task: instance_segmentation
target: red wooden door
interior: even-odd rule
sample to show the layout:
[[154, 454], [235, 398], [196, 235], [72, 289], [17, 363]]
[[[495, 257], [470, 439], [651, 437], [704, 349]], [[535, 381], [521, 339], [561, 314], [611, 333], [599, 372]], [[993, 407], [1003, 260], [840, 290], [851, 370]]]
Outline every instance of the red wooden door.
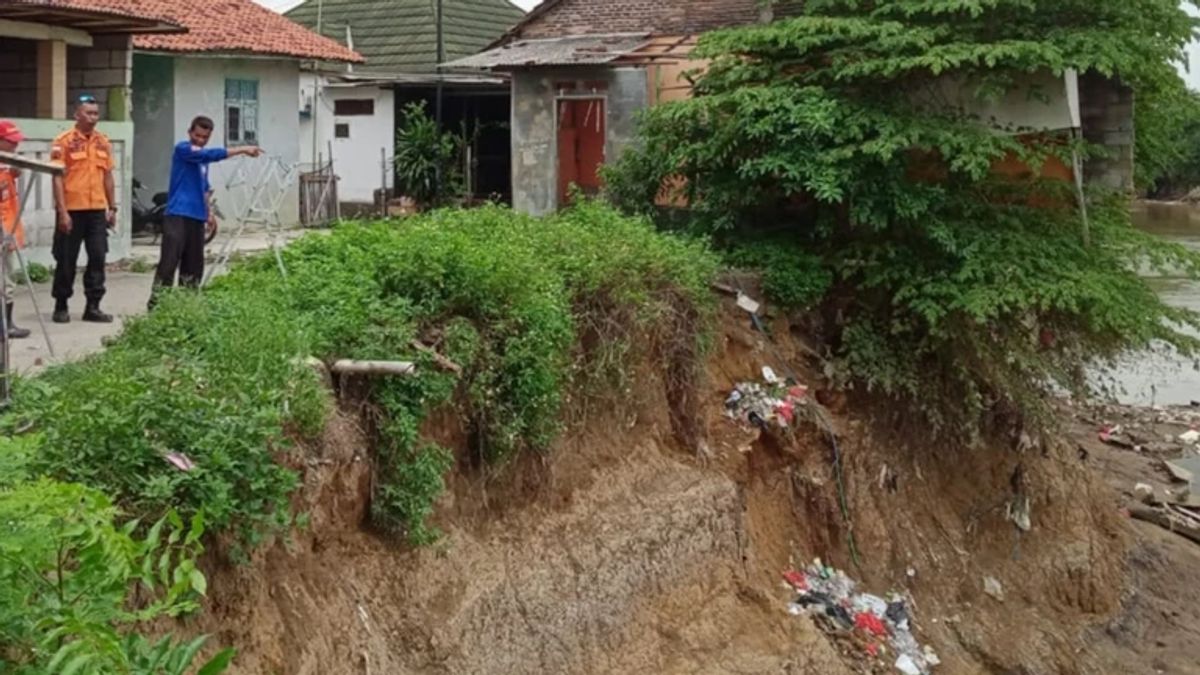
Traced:
[[606, 120], [604, 98], [559, 100], [558, 105], [558, 192], [560, 205], [569, 204], [570, 185], [575, 184], [587, 195], [597, 194], [601, 186], [599, 170], [605, 158]]

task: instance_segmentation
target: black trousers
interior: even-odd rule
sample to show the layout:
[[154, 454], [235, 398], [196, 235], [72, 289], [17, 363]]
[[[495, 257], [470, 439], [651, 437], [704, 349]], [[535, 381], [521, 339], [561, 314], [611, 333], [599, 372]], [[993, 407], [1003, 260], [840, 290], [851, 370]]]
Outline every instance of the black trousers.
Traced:
[[106, 211], [102, 210], [74, 211], [69, 212], [72, 224], [71, 231], [65, 234], [56, 230], [52, 246], [52, 253], [56, 263], [52, 292], [52, 296], [61, 303], [65, 303], [73, 294], [80, 248], [86, 248], [87, 263], [83, 277], [84, 294], [89, 304], [98, 304], [105, 294], [105, 270], [108, 239]]
[[[205, 222], [180, 216], [167, 216], [164, 220], [159, 261], [154, 284], [156, 290], [160, 287], [169, 287], [175, 285], [177, 272], [179, 284], [186, 287], [198, 287], [201, 281], [204, 271]], [[154, 303], [154, 295], [152, 294], [151, 307]]]

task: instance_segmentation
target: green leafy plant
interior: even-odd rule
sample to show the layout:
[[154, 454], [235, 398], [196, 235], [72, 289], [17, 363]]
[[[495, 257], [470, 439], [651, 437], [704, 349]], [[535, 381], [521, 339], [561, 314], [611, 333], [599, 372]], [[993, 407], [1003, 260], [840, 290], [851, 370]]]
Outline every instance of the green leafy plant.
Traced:
[[19, 269], [13, 270], [10, 276], [13, 282], [19, 284], [24, 284], [28, 281], [35, 283], [44, 283], [50, 280], [52, 274], [50, 269], [41, 263], [33, 262], [27, 262], [24, 272]]
[[1144, 263], [1196, 275], [1200, 258], [1180, 247], [1165, 245], [1132, 229], [1123, 200], [1097, 192], [1090, 194], [1091, 220], [1086, 229], [1069, 182], [1000, 176], [993, 168], [1004, 159], [1016, 159], [1037, 175], [1045, 163], [1099, 154], [1099, 150], [1061, 135], [998, 126], [950, 103], [940, 94], [949, 87], [977, 100], [995, 102], [1005, 95], [1045, 101], [1035, 75], [1060, 76], [1069, 68], [1086, 77], [1111, 78], [1145, 92], [1164, 91], [1179, 81], [1172, 66], [1197, 25], [1173, 0], [1097, 3], [1090, 0], [882, 1], [809, 0], [798, 17], [703, 35], [694, 56], [710, 61], [691, 99], [657, 106], [644, 115], [637, 144], [607, 174], [607, 195], [627, 210], [652, 214], [661, 189], [687, 203], [686, 228], [724, 241], [760, 238], [766, 222], [798, 254], [793, 275], [781, 274], [779, 255], [734, 254], [744, 261], [757, 255], [775, 291], [802, 289], [794, 303], [812, 304], [842, 383], [905, 402], [897, 411], [919, 410], [936, 431], [975, 434], [989, 420], [1005, 426], [1052, 423], [1049, 394], [1058, 387], [1088, 394], [1083, 368], [1135, 349], [1172, 348], [1192, 352], [1198, 345], [1180, 326], [1197, 326], [1196, 314], [1167, 308], [1136, 275]]
[[1193, 188], [1200, 186], [1200, 94], [1189, 90], [1181, 78], [1175, 77], [1140, 91], [1137, 103], [1136, 163], [1138, 187], [1153, 197], [1167, 198], [1183, 196]]
[[[288, 274], [282, 278], [271, 256], [247, 260], [200, 295], [182, 290], [164, 294], [154, 312], [131, 323], [106, 352], [18, 383], [16, 404], [2, 425], [22, 441], [32, 473], [84, 484], [105, 491], [132, 516], [149, 518], [172, 506], [185, 517], [202, 512], [211, 531], [234, 533], [241, 546], [252, 546], [294, 522], [289, 500], [298, 476], [281, 462], [299, 440], [317, 435], [327, 418], [328, 394], [305, 359], [411, 360], [419, 364], [417, 377], [371, 380], [365, 391], [376, 435], [372, 521], [379, 528], [425, 544], [437, 535], [427, 521], [453, 461], [483, 469], [525, 451], [546, 449], [560, 433], [568, 401], [572, 419], [606, 391], [619, 399], [640, 360], [653, 355], [673, 382], [695, 376], [712, 307], [708, 286], [718, 262], [701, 244], [657, 233], [648, 220], [625, 217], [601, 204], [586, 202], [550, 219], [537, 220], [499, 207], [436, 211], [398, 223], [342, 224], [327, 236], [306, 236], [283, 252]], [[472, 445], [461, 456], [421, 438], [421, 429], [431, 412], [455, 410], [471, 431]], [[461, 373], [446, 373], [414, 340], [461, 366]]]
[[[152, 643], [133, 630], [136, 625], [161, 617], [174, 617], [198, 608], [195, 598], [206, 593], [206, 577], [194, 566], [204, 528], [203, 517], [198, 515], [187, 524], [171, 511], [138, 537], [136, 520], [117, 527], [115, 508], [104, 494], [82, 486], [39, 480], [0, 489], [0, 667], [14, 673], [122, 673], [183, 675], [196, 670], [195, 661], [208, 638], [204, 637], [181, 643], [168, 636]], [[198, 673], [213, 675], [224, 671], [233, 657], [232, 650], [223, 650], [199, 667]]]
[[407, 104], [402, 112], [402, 120], [396, 136], [395, 161], [397, 176], [403, 189], [422, 206], [445, 205], [453, 198], [462, 194], [464, 182], [459, 160], [464, 142], [463, 138], [440, 130], [437, 122], [427, 112], [425, 102], [421, 101]]

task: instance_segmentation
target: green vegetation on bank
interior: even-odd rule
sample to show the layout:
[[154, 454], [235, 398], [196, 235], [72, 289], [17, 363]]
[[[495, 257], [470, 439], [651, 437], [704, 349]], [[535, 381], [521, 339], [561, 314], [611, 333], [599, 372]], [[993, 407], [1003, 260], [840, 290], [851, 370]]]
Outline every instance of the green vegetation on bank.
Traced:
[[[800, 17], [704, 35], [695, 54], [712, 65], [696, 78], [695, 97], [651, 108], [641, 122], [639, 143], [607, 172], [609, 197], [627, 210], [669, 216], [670, 225], [709, 235], [733, 249], [733, 262], [767, 266], [766, 289], [782, 304], [809, 308], [843, 383], [903, 402], [896, 411], [919, 411], [933, 429], [955, 435], [1043, 426], [1052, 419], [1051, 394], [1064, 388], [1086, 394], [1085, 367], [1137, 349], [1167, 347], [1192, 352], [1198, 344], [1184, 329], [1200, 325], [1196, 314], [1166, 307], [1137, 275], [1144, 265], [1191, 275], [1200, 274], [1200, 256], [1134, 231], [1122, 196], [1090, 193], [1090, 222], [1083, 222], [1071, 183], [996, 175], [992, 168], [1005, 157], [1022, 161], [1036, 175], [1048, 160], [1071, 164], [1073, 150], [1094, 158], [1103, 151], [1058, 134], [1012, 133], [947, 102], [941, 93], [949, 87], [987, 103], [1006, 95], [1045, 101], [1036, 74], [1062, 76], [1066, 70], [1118, 80], [1140, 92], [1165, 92], [1179, 82], [1173, 66], [1197, 25], [1173, 0], [984, 0], [877, 1], [808, 0]], [[661, 213], [654, 199], [665, 184], [689, 205], [685, 211]], [[1160, 133], [1145, 142], [1170, 142]]]
[[[286, 279], [270, 257], [248, 261], [203, 293], [168, 293], [153, 313], [130, 322], [119, 339], [104, 352], [18, 383], [15, 407], [2, 421], [10, 437], [0, 444], [0, 465], [15, 478], [0, 483], [0, 523], [21, 519], [32, 493], [56, 507], [33, 525], [48, 535], [39, 547], [26, 546], [15, 529], [0, 533], [0, 578], [35, 577], [65, 549], [72, 556], [63, 578], [80, 586], [97, 574], [112, 582], [95, 590], [109, 611], [62, 623], [53, 638], [66, 649], [95, 633], [130, 627], [115, 614], [129, 599], [120, 589], [151, 581], [137, 572], [168, 538], [162, 529], [121, 525], [134, 517], [147, 524], [164, 518], [175, 533], [186, 519], [247, 549], [293, 524], [290, 497], [299, 482], [288, 456], [319, 437], [332, 407], [329, 393], [306, 359], [408, 360], [419, 364], [416, 377], [375, 377], [352, 389], [374, 411], [375, 475], [371, 517], [375, 527], [423, 544], [437, 535], [427, 520], [453, 461], [483, 469], [525, 451], [545, 450], [561, 432], [563, 420], [593, 397], [621, 397], [626, 381], [653, 356], [664, 365], [660, 377], [677, 379], [697, 373], [713, 306], [709, 287], [718, 263], [701, 243], [660, 234], [647, 221], [625, 217], [600, 204], [586, 203], [553, 218], [533, 219], [499, 208], [441, 211], [396, 223], [345, 224], [327, 236], [310, 235], [285, 250]], [[61, 601], [30, 582], [0, 594], [0, 658], [35, 669], [54, 657], [37, 645], [41, 610], [51, 611]], [[147, 617], [184, 611], [206, 585], [192, 563], [200, 541], [189, 532], [168, 539], [178, 554], [153, 570], [166, 576], [152, 595], [161, 599]], [[472, 443], [461, 456], [421, 438], [421, 428], [429, 413], [452, 403]], [[419, 341], [462, 367], [461, 375], [442, 369], [413, 343]], [[116, 667], [78, 672], [141, 672]]]

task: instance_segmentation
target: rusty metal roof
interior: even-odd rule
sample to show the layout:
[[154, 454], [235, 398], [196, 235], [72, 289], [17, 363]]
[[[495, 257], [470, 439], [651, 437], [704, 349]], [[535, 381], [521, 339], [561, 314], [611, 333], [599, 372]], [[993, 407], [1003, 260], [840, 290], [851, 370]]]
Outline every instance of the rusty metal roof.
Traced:
[[619, 33], [614, 34], [573, 36], [547, 39], [521, 40], [468, 57], [444, 64], [447, 68], [466, 69], [494, 69], [499, 70], [542, 66], [597, 65], [607, 64], [635, 51], [647, 43], [650, 38], [649, 33]]

